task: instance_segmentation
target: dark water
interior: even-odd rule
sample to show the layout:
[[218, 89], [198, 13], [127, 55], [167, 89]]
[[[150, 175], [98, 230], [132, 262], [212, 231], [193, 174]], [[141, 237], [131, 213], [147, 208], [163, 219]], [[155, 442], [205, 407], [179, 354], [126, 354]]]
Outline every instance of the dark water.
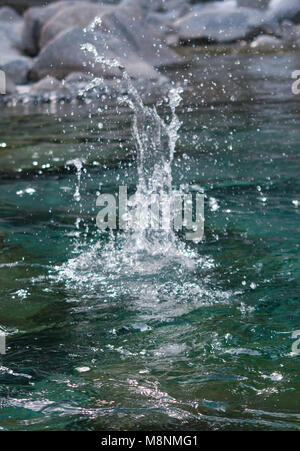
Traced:
[[[7, 334], [7, 354], [0, 357], [0, 428], [4, 430], [134, 430], [138, 429], [173, 430], [300, 430], [299, 389], [300, 355], [292, 355], [293, 332], [300, 330], [300, 121], [299, 98], [291, 94], [291, 72], [299, 67], [299, 54], [266, 55], [247, 55], [203, 58], [200, 53], [199, 60], [181, 74], [188, 80], [179, 118], [183, 121], [173, 171], [175, 184], [188, 183], [205, 189], [205, 240], [198, 245], [186, 244], [186, 254], [177, 259], [155, 255], [134, 263], [123, 251], [118, 236], [115, 246], [108, 247], [109, 237], [97, 232], [95, 225], [97, 194], [100, 186], [110, 192], [125, 183], [133, 190], [137, 181], [134, 146], [130, 132], [131, 112], [124, 107], [98, 105], [101, 110], [71, 106], [1, 111], [0, 131], [0, 326]], [[67, 162], [77, 158], [85, 159], [80, 188], [81, 202], [73, 200], [78, 178], [74, 166]], [[167, 108], [161, 104], [161, 113], [166, 116]]]

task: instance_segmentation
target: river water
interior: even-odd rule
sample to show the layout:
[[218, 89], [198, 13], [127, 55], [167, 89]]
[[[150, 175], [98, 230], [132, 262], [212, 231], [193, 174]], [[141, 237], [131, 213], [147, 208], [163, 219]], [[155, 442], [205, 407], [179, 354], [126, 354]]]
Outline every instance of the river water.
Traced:
[[[201, 243], [184, 242], [179, 235], [180, 251], [176, 255], [150, 254], [138, 258], [123, 249], [122, 234], [99, 233], [95, 224], [98, 191], [111, 192], [126, 184], [133, 193], [138, 182], [135, 149], [131, 131], [132, 111], [125, 105], [107, 104], [103, 99], [98, 106], [75, 105], [5, 108], [0, 112], [0, 329], [7, 334], [7, 351], [0, 358], [0, 430], [164, 430], [300, 430], [299, 388], [300, 355], [295, 354], [295, 333], [300, 330], [300, 180], [300, 119], [299, 98], [291, 92], [291, 72], [299, 68], [300, 55], [296, 53], [261, 55], [249, 54], [205, 55], [195, 52], [185, 69], [169, 71], [168, 75], [184, 87], [183, 101], [176, 111], [182, 124], [172, 166], [173, 185], [188, 184], [205, 193], [205, 236]], [[163, 98], [157, 108], [167, 122], [170, 109]]]

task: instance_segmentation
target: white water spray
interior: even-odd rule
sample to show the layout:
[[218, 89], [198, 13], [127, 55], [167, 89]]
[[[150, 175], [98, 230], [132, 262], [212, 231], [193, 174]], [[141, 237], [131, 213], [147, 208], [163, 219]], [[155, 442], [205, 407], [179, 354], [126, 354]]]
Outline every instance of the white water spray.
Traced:
[[[132, 128], [133, 137], [137, 151], [138, 180], [137, 189], [133, 202], [139, 213], [137, 219], [138, 223], [135, 228], [135, 232], [128, 236], [126, 248], [131, 253], [145, 251], [150, 254], [160, 253], [165, 254], [177, 248], [175, 235], [172, 229], [171, 222], [165, 223], [163, 228], [158, 231], [149, 230], [149, 219], [147, 210], [144, 206], [151, 203], [151, 199], [156, 195], [165, 199], [165, 203], [171, 205], [173, 200], [172, 183], [172, 166], [178, 134], [181, 124], [176, 114], [176, 109], [181, 101], [182, 88], [174, 88], [169, 91], [168, 99], [171, 112], [171, 119], [168, 124], [159, 116], [155, 107], [151, 108], [144, 105], [142, 100], [125, 68], [115, 59], [108, 59], [98, 54], [96, 47], [91, 43], [87, 43], [82, 47], [84, 51], [91, 53], [95, 62], [100, 63], [111, 68], [118, 68], [127, 87], [128, 94], [122, 101], [127, 103], [134, 113]], [[92, 24], [89, 29], [93, 31], [102, 24], [98, 17]], [[91, 86], [95, 87], [104, 81], [98, 77], [91, 82]], [[156, 222], [159, 223], [160, 218], [156, 217]]]
[[[132, 232], [119, 233], [117, 237], [111, 231], [109, 243], [104, 244], [100, 241], [79, 253], [78, 257], [70, 260], [60, 269], [60, 277], [74, 281], [78, 284], [84, 286], [87, 282], [91, 286], [97, 286], [108, 278], [117, 281], [120, 277], [145, 274], [151, 274], [158, 275], [164, 268], [167, 272], [176, 265], [177, 276], [185, 268], [189, 270], [196, 268], [195, 254], [184, 245], [176, 236], [170, 224], [165, 224], [164, 229], [154, 230], [148, 227], [148, 222], [146, 216], [140, 215], [138, 227]], [[171, 89], [168, 96], [171, 118], [168, 124], [160, 117], [155, 107], [145, 106], [141, 98], [124, 67], [115, 59], [110, 60], [98, 55], [96, 47], [91, 43], [87, 43], [82, 47], [84, 51], [91, 53], [95, 61], [109, 67], [118, 68], [127, 87], [127, 96], [121, 100], [128, 104], [134, 114], [132, 125], [132, 133], [137, 151], [138, 182], [134, 203], [142, 205], [145, 201], [150, 202], [153, 195], [165, 196], [168, 201], [172, 200], [172, 164], [181, 123], [176, 114], [176, 109], [181, 101], [181, 88], [175, 88]], [[91, 82], [90, 87], [96, 87], [104, 82], [102, 78], [97, 77]], [[89, 29], [92, 30], [101, 25], [101, 21], [97, 18]]]

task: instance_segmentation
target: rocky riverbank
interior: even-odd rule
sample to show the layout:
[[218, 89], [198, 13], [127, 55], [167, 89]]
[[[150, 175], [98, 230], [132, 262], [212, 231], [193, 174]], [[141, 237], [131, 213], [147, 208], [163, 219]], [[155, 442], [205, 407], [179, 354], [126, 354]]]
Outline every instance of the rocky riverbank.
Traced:
[[[163, 92], [167, 89], [168, 81], [163, 73], [165, 67], [184, 64], [184, 59], [177, 50], [181, 47], [202, 47], [207, 50], [216, 45], [234, 46], [244, 51], [246, 46], [251, 51], [282, 51], [300, 48], [300, 0], [232, 0], [199, 2], [194, 0], [131, 0], [99, 2], [95, 1], [65, 0], [53, 2], [41, 7], [31, 6], [37, 2], [13, 2], [19, 11], [25, 6], [30, 6], [21, 16], [14, 8], [6, 6], [0, 7], [0, 34], [2, 45], [0, 57], [0, 69], [5, 72], [7, 80], [6, 95], [0, 97], [0, 102], [7, 104], [83, 100], [109, 95], [114, 97], [127, 92], [119, 68], [107, 66], [103, 60], [116, 60], [125, 67], [131, 78], [147, 95], [157, 91]], [[88, 43], [92, 44], [99, 57], [95, 57], [83, 47]], [[93, 83], [94, 77], [98, 77], [97, 84]]]

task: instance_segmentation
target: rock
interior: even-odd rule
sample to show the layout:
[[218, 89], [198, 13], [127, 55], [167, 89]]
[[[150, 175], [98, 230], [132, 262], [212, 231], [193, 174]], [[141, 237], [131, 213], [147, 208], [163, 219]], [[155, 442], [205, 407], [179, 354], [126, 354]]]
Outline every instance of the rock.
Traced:
[[75, 26], [87, 27], [95, 18], [108, 9], [112, 8], [93, 4], [88, 4], [85, 2], [78, 2], [78, 3], [67, 6], [61, 9], [44, 24], [40, 32], [39, 47], [41, 49], [49, 42], [60, 33]]
[[28, 60], [24, 57], [17, 55], [8, 54], [4, 56], [0, 55], [0, 69], [4, 71], [10, 78], [15, 84], [25, 84], [28, 80], [28, 74], [31, 67]]
[[172, 26], [170, 25], [176, 18], [173, 19], [173, 21], [168, 19], [170, 18], [164, 13], [159, 13], [153, 12], [155, 13], [150, 13], [147, 17], [146, 22], [147, 20], [147, 24], [154, 28], [156, 32], [162, 36], [164, 36], [169, 33], [173, 30]]
[[193, 2], [189, 0], [162, 0], [162, 5], [159, 11], [167, 12], [167, 13], [171, 14], [173, 13], [181, 15], [181, 16], [187, 13], [190, 9]]
[[123, 8], [131, 8], [129, 9], [135, 8], [142, 9], [148, 11], [161, 11], [163, 7], [164, 0], [122, 0], [120, 6]]
[[[72, 72], [77, 71], [91, 72], [95, 75], [107, 78], [121, 75], [117, 67], [109, 67], [99, 62], [95, 62], [92, 54], [84, 54], [81, 48], [85, 43], [92, 43], [97, 48], [98, 54], [109, 59], [117, 58], [120, 63], [125, 66], [129, 74], [134, 78], [140, 78], [157, 79], [160, 75], [155, 71], [153, 66], [164, 66], [180, 62], [181, 58], [166, 46], [160, 37], [146, 22], [146, 15], [143, 9], [136, 8], [132, 10], [119, 7], [99, 9], [89, 8], [86, 16], [82, 11], [80, 5], [73, 6], [58, 13], [65, 17], [66, 12], [73, 13], [72, 18], [67, 25], [67, 30], [61, 32], [44, 46], [34, 63], [31, 74], [36, 80], [48, 75], [63, 78]], [[68, 28], [72, 20], [79, 21], [80, 11], [83, 17], [81, 25], [95, 15], [101, 18], [101, 24], [95, 25], [93, 31], [89, 25], [86, 31], [79, 26]], [[54, 30], [58, 23], [56, 15], [50, 23], [46, 24], [43, 32]], [[58, 22], [63, 26], [64, 20]]]
[[62, 83], [63, 82], [61, 82], [55, 78], [50, 76], [47, 76], [38, 82], [32, 85], [31, 90], [32, 93], [36, 94], [40, 93], [49, 92], [59, 89], [61, 89], [64, 87]]
[[7, 76], [16, 84], [22, 84], [27, 82], [27, 78], [31, 65], [30, 59], [24, 56], [14, 47], [12, 42], [8, 38], [6, 34], [2, 31], [0, 26], [0, 39], [1, 43], [0, 64], [0, 69], [4, 71]]
[[178, 19], [180, 16], [176, 10], [171, 11], [173, 12], [164, 12], [162, 13], [152, 12], [148, 15], [146, 19], [147, 24], [151, 26], [156, 32], [160, 37], [164, 38], [170, 34], [174, 33], [174, 29], [172, 25], [174, 21]]
[[217, 0], [215, 1], [199, 2], [192, 7], [189, 12], [198, 11], [204, 12], [209, 11], [219, 12], [222, 11], [227, 11], [237, 7], [237, 1], [235, 0]]
[[277, 28], [276, 23], [269, 20], [269, 17], [263, 12], [254, 9], [246, 8], [235, 8], [225, 9], [220, 7], [219, 11], [210, 10], [208, 5], [203, 11], [201, 8], [192, 12], [175, 22], [174, 26], [179, 38], [179, 43], [184, 45], [188, 44], [208, 42], [209, 43], [229, 43], [250, 38], [263, 32], [268, 33], [276, 32]]
[[285, 20], [290, 20], [295, 23], [300, 23], [300, 0], [271, 0], [268, 11], [269, 11], [270, 16], [281, 22], [281, 21]]
[[123, 8], [140, 8], [150, 13], [157, 12], [162, 13], [166, 12], [171, 13], [175, 11], [181, 11], [181, 15], [187, 12], [190, 7], [190, 4], [194, 2], [188, 0], [122, 0], [120, 6]]
[[[60, 34], [48, 44], [44, 47], [34, 62], [31, 73], [31, 78], [36, 79], [40, 79], [48, 75], [61, 79], [73, 72], [90, 72], [96, 75], [105, 75], [109, 77], [117, 76], [119, 72], [118, 68], [111, 69], [104, 67], [100, 64], [95, 63], [91, 54], [87, 54], [82, 50], [82, 46], [88, 42], [94, 42], [94, 38], [91, 32], [85, 32], [81, 27], [74, 27]], [[101, 42], [101, 54], [108, 53]]]
[[61, 33], [47, 45], [43, 49], [35, 60], [31, 72], [31, 78], [35, 79], [39, 79], [49, 75], [59, 78], [63, 78], [73, 72], [88, 72], [98, 76], [102, 76], [106, 78], [120, 77], [120, 70], [116, 67], [110, 67], [100, 62], [96, 62], [93, 54], [82, 51], [82, 45], [89, 43], [93, 43], [101, 56], [111, 60], [115, 58], [119, 59], [121, 64], [125, 66], [130, 76], [134, 78], [149, 78], [158, 79], [159, 75], [152, 66], [143, 61], [135, 54], [128, 49], [128, 45], [111, 34], [105, 35], [100, 32], [85, 31], [79, 27], [74, 27], [66, 32]]
[[93, 80], [94, 77], [90, 74], [82, 72], [71, 72], [65, 79], [66, 83], [87, 83]]
[[262, 35], [258, 37], [251, 43], [251, 48], [265, 50], [274, 50], [283, 49], [284, 45], [283, 41], [273, 36], [263, 35]]
[[[99, 107], [99, 101], [107, 103], [115, 103], [125, 96], [124, 103], [128, 97], [128, 85], [125, 79], [117, 79], [103, 80], [97, 79], [97, 83], [83, 82], [78, 83], [74, 82], [66, 83], [62, 83], [63, 87], [63, 91], [59, 89], [50, 91], [39, 90], [38, 92], [31, 91], [34, 85], [27, 85], [17, 86], [15, 91], [7, 94], [9, 95], [0, 96], [0, 105], [14, 105], [19, 104], [30, 105], [34, 105], [47, 103], [56, 104], [60, 102], [84, 103], [88, 103], [91, 109], [95, 109]], [[157, 80], [141, 79], [131, 81], [141, 96], [142, 99], [145, 104], [152, 104], [168, 94], [172, 86], [170, 82], [165, 77], [161, 77]]]
[[15, 12], [16, 11], [9, 7], [1, 7], [0, 10], [0, 21], [4, 21], [12, 23], [20, 21], [22, 19], [20, 15]]
[[135, 8], [131, 10], [127, 8], [118, 7], [111, 11], [105, 13], [101, 15], [102, 23], [101, 29], [107, 36], [112, 35], [119, 39], [122, 43], [125, 51], [117, 54], [126, 59], [126, 52], [129, 51], [153, 66], [158, 67], [181, 63], [181, 58], [175, 52], [168, 48], [155, 30], [147, 24], [146, 17], [141, 9]]
[[[34, 6], [39, 6], [41, 5], [41, 1], [39, 0], [9, 0], [9, 2], [4, 0], [0, 0], [1, 5], [2, 4], [6, 4], [9, 3], [10, 5], [10, 7], [14, 8], [18, 13], [22, 13], [27, 9]], [[50, 3], [51, 0], [47, 2], [48, 3]]]
[[[64, 83], [67, 85], [71, 92], [73, 97], [75, 97], [80, 93], [86, 93], [88, 89], [89, 84], [93, 85], [92, 83], [95, 77], [93, 74], [90, 74], [82, 72], [72, 72], [65, 78]], [[106, 84], [108, 80], [105, 80]]]
[[265, 10], [268, 8], [270, 1], [271, 0], [237, 0], [237, 6], [244, 7], [254, 8], [258, 9]]
[[121, 4], [122, 7], [135, 7], [142, 8], [148, 11], [148, 13], [158, 12], [159, 13], [175, 13], [177, 16], [182, 15], [188, 12], [190, 8], [190, 4], [189, 0], [137, 0], [139, 1], [133, 0], [124, 0]]
[[161, 32], [156, 32], [146, 21], [147, 16], [145, 10], [136, 6], [132, 9], [127, 4], [126, 8], [122, 5], [117, 7], [89, 4], [82, 2], [68, 1], [55, 3], [45, 8], [31, 8], [25, 15], [24, 35], [23, 36], [25, 49], [29, 54], [34, 55], [60, 33], [64, 32], [76, 26], [86, 27], [96, 17], [101, 17], [105, 29], [107, 34], [112, 34], [117, 38], [125, 42], [127, 49], [152, 65], [159, 66], [180, 63], [180, 57], [167, 47], [161, 38]]
[[70, 5], [76, 3], [75, 1], [59, 1], [49, 5], [45, 7], [34, 7], [30, 8], [25, 12], [24, 17], [24, 23], [22, 35], [22, 40], [23, 50], [31, 56], [36, 56], [39, 51], [39, 47], [40, 33], [43, 26], [47, 22], [60, 11]]
[[12, 8], [8, 7], [0, 8], [0, 32], [4, 33], [8, 38], [15, 46], [20, 47], [21, 45], [21, 37], [22, 33], [23, 21], [22, 17], [17, 14]]
[[283, 41], [286, 47], [291, 48], [300, 48], [300, 25], [294, 25], [292, 22], [288, 21], [283, 21], [281, 25], [282, 31], [282, 35]]
[[294, 43], [293, 47], [300, 48], [300, 26], [296, 26], [294, 29], [293, 36], [294, 34]]
[[64, 82], [61, 82], [55, 78], [50, 76], [47, 76], [38, 82], [32, 85], [30, 91], [30, 95], [37, 97], [42, 97], [46, 101], [47, 101], [54, 97], [59, 99], [71, 97], [71, 92], [67, 87]]

